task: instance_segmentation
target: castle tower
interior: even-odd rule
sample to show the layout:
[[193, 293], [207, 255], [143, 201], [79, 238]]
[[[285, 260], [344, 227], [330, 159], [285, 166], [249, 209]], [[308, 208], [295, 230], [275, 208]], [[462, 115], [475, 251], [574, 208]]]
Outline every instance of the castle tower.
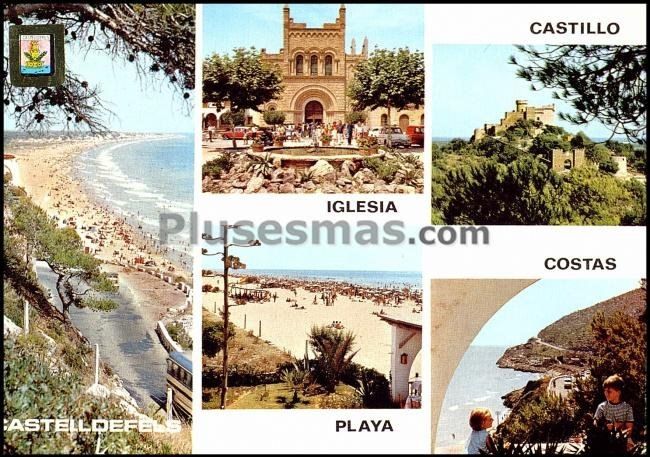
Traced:
[[364, 37], [364, 39], [362, 47], [362, 55], [364, 58], [368, 58], [368, 41], [367, 37]]
[[351, 42], [351, 49], [350, 53], [353, 55], [356, 55], [356, 40], [353, 38]]
[[516, 111], [519, 112], [525, 112], [527, 108], [527, 100], [523, 100], [519, 99], [521, 100], [516, 100]]

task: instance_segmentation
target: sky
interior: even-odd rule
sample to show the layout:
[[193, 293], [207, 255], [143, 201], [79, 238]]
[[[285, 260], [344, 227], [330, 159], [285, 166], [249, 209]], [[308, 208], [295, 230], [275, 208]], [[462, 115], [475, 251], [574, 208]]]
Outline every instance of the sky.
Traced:
[[[193, 115], [188, 115], [179, 94], [175, 93], [166, 82], [160, 83], [140, 80], [135, 69], [135, 65], [121, 60], [116, 61], [102, 52], [91, 52], [87, 53], [67, 44], [65, 48], [66, 67], [89, 82], [90, 86], [98, 85], [105, 104], [115, 115], [107, 119], [108, 128], [115, 131], [132, 132], [193, 132]], [[6, 130], [16, 130], [16, 125], [5, 109], [4, 122]], [[5, 39], [9, 35], [5, 31]]]
[[[391, 246], [383, 244], [372, 246], [364, 246], [356, 244], [342, 245], [337, 239], [337, 244], [333, 246], [323, 244], [317, 245], [305, 244], [294, 246], [284, 244], [276, 245], [270, 245], [266, 244], [259, 247], [243, 248], [234, 247], [229, 254], [237, 256], [251, 269], [330, 270], [365, 271], [419, 271], [421, 267], [421, 251], [419, 246], [406, 244]], [[220, 256], [203, 256], [202, 268], [209, 269], [222, 270], [223, 266]], [[219, 243], [205, 246], [210, 253], [222, 251], [222, 247]], [[407, 227], [404, 232], [409, 236], [416, 236], [417, 227]], [[351, 224], [350, 232], [352, 237], [357, 231], [355, 226]], [[323, 240], [327, 239], [323, 234]]]
[[[215, 52], [222, 54], [231, 52], [233, 48], [254, 46], [258, 49], [266, 48], [268, 53], [277, 53], [283, 46], [282, 12], [283, 4], [215, 4], [203, 6], [203, 56], [208, 56]], [[348, 4], [346, 8], [346, 51], [349, 52], [352, 39], [356, 39], [357, 53], [359, 53], [365, 36], [368, 36], [370, 53], [376, 46], [390, 49], [408, 46], [412, 50], [424, 51], [424, 5]], [[323, 23], [334, 23], [337, 17], [340, 4], [290, 4], [290, 14], [296, 23], [306, 22], [308, 27], [321, 27]]]
[[631, 279], [604, 279], [577, 279], [557, 280], [543, 279], [532, 284], [510, 300], [492, 317], [475, 338], [471, 345], [486, 346], [511, 346], [524, 343], [531, 337], [535, 336], [545, 327], [563, 317], [575, 311], [586, 308], [603, 301], [639, 287], [639, 278]]
[[528, 100], [529, 106], [547, 105], [555, 103], [557, 125], [564, 127], [567, 131], [576, 133], [581, 130], [591, 138], [608, 138], [611, 134], [601, 123], [593, 122], [585, 126], [576, 126], [560, 120], [558, 112], [573, 113], [570, 104], [551, 98], [552, 91], [547, 89], [533, 92], [530, 88], [530, 83], [516, 76], [516, 66], [508, 63], [510, 55], [514, 55], [521, 61], [521, 54], [511, 45], [437, 45], [433, 47], [432, 72], [428, 77], [433, 77], [431, 100], [433, 107], [432, 136], [437, 137], [457, 137], [470, 139], [475, 128], [481, 127], [486, 123], [498, 123], [506, 111], [514, 111], [516, 98]]

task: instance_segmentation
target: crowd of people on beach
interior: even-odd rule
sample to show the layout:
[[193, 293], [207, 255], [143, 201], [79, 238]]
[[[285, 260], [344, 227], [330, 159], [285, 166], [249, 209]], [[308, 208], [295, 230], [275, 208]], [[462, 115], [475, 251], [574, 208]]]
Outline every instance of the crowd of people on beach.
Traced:
[[[298, 288], [313, 294], [312, 305], [334, 306], [339, 296], [348, 297], [355, 301], [372, 301], [377, 307], [400, 307], [408, 302], [413, 303], [413, 312], [422, 312], [422, 294], [421, 290], [406, 286], [399, 287], [386, 285], [373, 287], [345, 282], [313, 279], [284, 278], [260, 277], [247, 277], [246, 282], [256, 283], [254, 290], [251, 285], [251, 291], [256, 290], [284, 289], [293, 292], [294, 298], [285, 299], [297, 304]], [[275, 301], [278, 295], [270, 293], [264, 297], [256, 296], [252, 301]]]

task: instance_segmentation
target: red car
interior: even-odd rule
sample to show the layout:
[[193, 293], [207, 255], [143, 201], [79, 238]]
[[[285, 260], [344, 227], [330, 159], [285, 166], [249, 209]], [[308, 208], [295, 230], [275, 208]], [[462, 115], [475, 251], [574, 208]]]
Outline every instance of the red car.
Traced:
[[222, 134], [223, 138], [228, 140], [237, 139], [244, 139], [245, 135], [251, 130], [247, 127], [241, 126], [237, 126], [233, 130], [227, 131]]
[[407, 126], [405, 134], [410, 138], [411, 144], [416, 144], [422, 146], [424, 145], [424, 126]]

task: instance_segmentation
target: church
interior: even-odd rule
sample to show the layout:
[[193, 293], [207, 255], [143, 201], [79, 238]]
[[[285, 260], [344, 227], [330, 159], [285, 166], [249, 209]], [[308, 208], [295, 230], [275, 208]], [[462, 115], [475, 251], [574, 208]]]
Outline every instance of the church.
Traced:
[[[358, 51], [355, 39], [351, 41], [350, 49], [346, 52], [346, 9], [344, 5], [340, 6], [337, 17], [333, 23], [326, 23], [319, 27], [308, 27], [306, 23], [298, 23], [291, 17], [289, 5], [285, 5], [282, 10], [283, 20], [283, 47], [276, 53], [271, 53], [263, 48], [260, 53], [263, 61], [276, 66], [281, 70], [284, 89], [279, 99], [273, 100], [258, 108], [260, 112], [250, 111], [247, 115], [247, 122], [265, 126], [261, 112], [268, 110], [278, 110], [286, 113], [286, 124], [295, 124], [315, 122], [330, 123], [337, 121], [344, 122], [345, 114], [351, 111], [352, 100], [347, 96], [348, 85], [353, 80], [355, 65], [369, 57], [369, 41], [365, 37]], [[399, 125], [404, 131], [408, 125], [424, 125], [424, 107], [401, 111], [391, 110], [391, 123]], [[386, 109], [377, 109], [368, 113], [367, 126], [374, 127], [388, 124]]]

